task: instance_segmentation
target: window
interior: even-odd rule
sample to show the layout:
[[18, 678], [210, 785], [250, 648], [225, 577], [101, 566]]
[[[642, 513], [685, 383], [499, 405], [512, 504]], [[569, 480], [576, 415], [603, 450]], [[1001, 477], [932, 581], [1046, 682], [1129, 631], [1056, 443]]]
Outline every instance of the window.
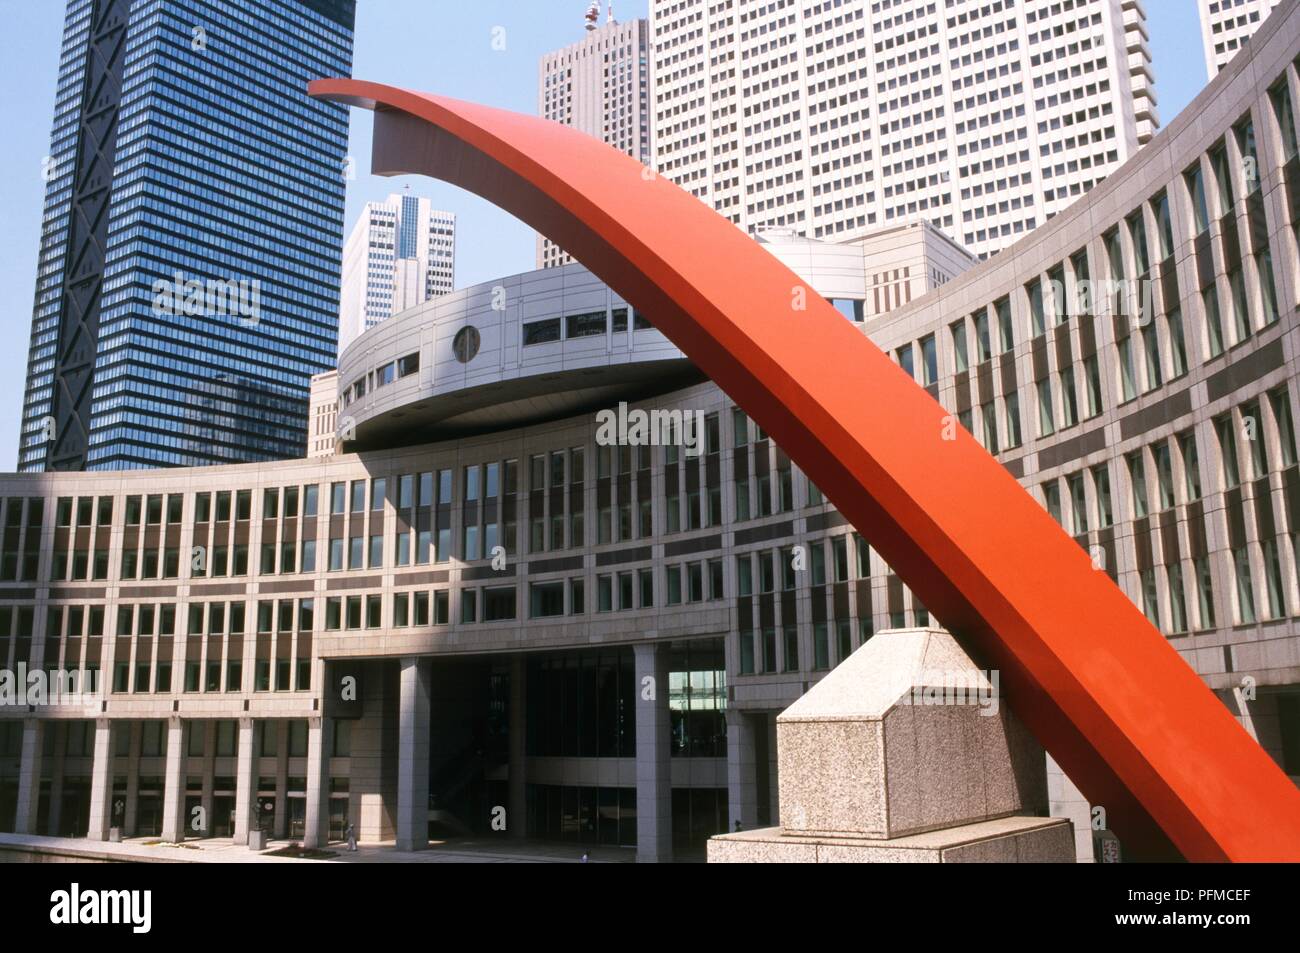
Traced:
[[1195, 577], [1197, 591], [1199, 627], [1203, 629], [1215, 628], [1216, 623], [1211, 573], [1208, 556], [1201, 556], [1194, 561]]
[[559, 341], [561, 337], [561, 323], [559, 318], [543, 320], [523, 324], [523, 347]]
[[1019, 394], [1014, 391], [1005, 396], [1005, 405], [1007, 440], [1008, 449], [1018, 447], [1022, 444], [1022, 437], [1020, 417]]
[[600, 311], [566, 316], [565, 321], [566, 326], [565, 333], [566, 338], [575, 338], [595, 336], [603, 336], [606, 332], [606, 315], [604, 311]]
[[1248, 116], [1234, 127], [1234, 132], [1243, 162], [1243, 175], [1247, 194], [1252, 193], [1259, 187], [1259, 163], [1255, 132], [1252, 119]]
[[967, 370], [969, 365], [968, 360], [966, 327], [964, 320], [957, 322], [950, 326], [950, 331], [953, 345], [954, 363], [955, 372], [960, 373]]
[[1219, 216], [1227, 215], [1232, 212], [1235, 202], [1229, 164], [1225, 144], [1221, 142], [1209, 152], [1210, 163], [1214, 174], [1219, 206]]
[[1126, 221], [1133, 246], [1138, 276], [1144, 276], [1149, 272], [1151, 265], [1148, 250], [1144, 220], [1141, 209], [1129, 217]]
[[979, 363], [984, 363], [992, 357], [992, 347], [987, 309], [983, 309], [974, 315], [974, 322]]
[[1187, 373], [1188, 367], [1182, 316], [1179, 307], [1173, 307], [1166, 316], [1166, 323], [1171, 349], [1172, 373], [1173, 378], [1178, 378]]
[[896, 354], [899, 365], [909, 377], [915, 378], [914, 362], [913, 355], [913, 348], [910, 343], [896, 350]]
[[1052, 402], [1051, 385], [1050, 379], [1045, 378], [1037, 382], [1037, 392], [1039, 411], [1039, 435], [1044, 437], [1053, 434], [1055, 430], [1054, 411]]
[[1132, 499], [1133, 511], [1135, 518], [1146, 517], [1149, 513], [1149, 507], [1146, 482], [1145, 461], [1141, 450], [1128, 455], [1127, 462], [1132, 490]]
[[1095, 353], [1083, 360], [1087, 403], [1087, 417], [1092, 418], [1100, 414], [1104, 408], [1099, 356]]
[[1234, 338], [1233, 345], [1238, 344], [1248, 338], [1251, 332], [1247, 303], [1244, 274], [1241, 267], [1236, 267], [1231, 269], [1227, 276], [1232, 307], [1232, 318]]
[[1060, 525], [1064, 526], [1061, 504], [1060, 490], [1058, 482], [1054, 480], [1042, 485], [1042, 490], [1044, 495], [1045, 507], [1050, 516]]
[[998, 432], [995, 403], [991, 402], [981, 407], [981, 412], [983, 428], [984, 445], [989, 452], [993, 454], [999, 453]]
[[1295, 465], [1297, 461], [1296, 439], [1288, 392], [1286, 388], [1270, 393], [1269, 398], [1277, 428], [1282, 465], [1288, 467]]
[[1222, 473], [1223, 487], [1228, 490], [1240, 484], [1240, 477], [1234, 429], [1231, 414], [1215, 419], [1214, 424], [1219, 443], [1222, 466]]
[[1156, 467], [1157, 485], [1161, 511], [1175, 506], [1174, 485], [1171, 450], [1167, 442], [1162, 442], [1152, 447], [1152, 452]]
[[1238, 624], [1250, 624], [1257, 621], [1253, 590], [1253, 583], [1248, 548], [1243, 546], [1233, 551], [1233, 563], [1236, 586]]
[[1281, 81], [1269, 90], [1269, 94], [1283, 149], [1284, 161], [1288, 161], [1297, 155], [1298, 148], [1296, 125], [1287, 80], [1284, 76]]
[[1267, 326], [1276, 322], [1280, 317], [1271, 253], [1268, 247], [1264, 247], [1254, 258], [1255, 267], [1258, 279], [1262, 314], [1262, 325]]
[[1012, 351], [1015, 344], [1010, 299], [1003, 298], [995, 303], [994, 307], [997, 314], [1000, 333], [1001, 349], [1003, 353]]
[[514, 586], [487, 588], [483, 590], [484, 611], [484, 621], [488, 622], [512, 620], [516, 618], [517, 607], [516, 602], [516, 590]]
[[1072, 519], [1072, 531], [1075, 536], [1086, 534], [1089, 530], [1088, 512], [1084, 477], [1082, 473], [1077, 473], [1072, 475], [1067, 479], [1070, 496]]
[[1209, 215], [1203, 175], [1199, 163], [1184, 173], [1184, 179], [1192, 209], [1195, 235], [1199, 236], [1207, 230], [1209, 225]]
[[1266, 539], [1261, 542], [1268, 602], [1269, 619], [1278, 619], [1284, 617], [1286, 613], [1283, 579], [1278, 547], [1275, 539]]
[[1045, 333], [1045, 322], [1043, 292], [1041, 281], [1035, 281], [1026, 287], [1029, 301], [1031, 332], [1031, 337], [1036, 337]]
[[922, 378], [921, 383], [926, 386], [937, 383], [938, 379], [937, 370], [937, 348], [935, 336], [931, 334], [920, 340], [920, 346], [922, 358]]
[[1169, 259], [1173, 255], [1175, 244], [1170, 209], [1167, 194], [1162, 192], [1152, 200], [1151, 204], [1153, 213], [1156, 223], [1160, 246], [1160, 255], [1162, 261]]
[[1158, 629], [1161, 625], [1159, 606], [1159, 599], [1154, 568], [1149, 568], [1140, 571], [1141, 594], [1142, 600], [1142, 608], [1149, 621]]
[[1068, 427], [1078, 424], [1079, 416], [1078, 406], [1073, 367], [1068, 367], [1060, 372], [1060, 385], [1063, 398], [1063, 426]]
[[1179, 436], [1178, 440], [1182, 461], [1186, 499], [1190, 501], [1200, 499], [1202, 491], [1199, 469], [1199, 462], [1195, 434], [1191, 430]]
[[1187, 615], [1183, 579], [1181, 564], [1175, 563], [1166, 567], [1166, 578], [1170, 594], [1170, 606], [1171, 610], [1170, 625], [1170, 631], [1174, 633], [1187, 632]]
[[1208, 356], [1212, 358], [1222, 354], [1224, 349], [1222, 326], [1218, 302], [1216, 287], [1212, 284], [1203, 291], [1202, 300], [1206, 323]]

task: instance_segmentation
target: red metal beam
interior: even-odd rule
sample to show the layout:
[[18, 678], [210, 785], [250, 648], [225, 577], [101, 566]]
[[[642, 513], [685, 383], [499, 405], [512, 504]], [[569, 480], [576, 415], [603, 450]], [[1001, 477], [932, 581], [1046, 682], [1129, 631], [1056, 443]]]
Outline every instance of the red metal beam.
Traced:
[[638, 309], [775, 439], [981, 665], [999, 669], [1007, 702], [1095, 805], [1101, 805], [1130, 857], [1206, 860], [1300, 860], [1300, 792], [1133, 604], [1029, 495], [944, 409], [805, 282], [722, 216], [635, 160], [574, 129], [520, 114], [363, 81], [325, 80], [310, 84], [311, 95], [376, 110], [374, 171], [379, 174], [427, 173], [477, 193], [559, 243]]

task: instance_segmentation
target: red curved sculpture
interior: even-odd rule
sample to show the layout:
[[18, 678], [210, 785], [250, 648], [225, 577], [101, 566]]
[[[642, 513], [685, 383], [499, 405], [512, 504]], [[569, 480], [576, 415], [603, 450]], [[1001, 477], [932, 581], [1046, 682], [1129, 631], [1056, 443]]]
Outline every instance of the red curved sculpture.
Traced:
[[916, 383], [788, 268], [710, 207], [627, 156], [580, 132], [542, 119], [369, 82], [324, 79], [310, 84], [311, 95], [376, 110], [374, 169], [377, 174], [427, 173], [478, 194], [555, 240], [642, 312], [771, 435], [982, 665], [999, 670], [1008, 703], [1117, 831], [1130, 857], [1230, 860], [1300, 859], [1300, 793], [1144, 616], [1026, 491]]

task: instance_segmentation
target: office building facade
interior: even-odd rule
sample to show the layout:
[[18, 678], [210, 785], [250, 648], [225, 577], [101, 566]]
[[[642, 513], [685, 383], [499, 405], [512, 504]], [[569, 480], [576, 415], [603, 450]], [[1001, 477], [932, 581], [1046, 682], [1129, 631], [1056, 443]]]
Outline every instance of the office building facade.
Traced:
[[454, 289], [456, 215], [433, 208], [429, 198], [402, 193], [390, 195], [385, 201], [366, 203], [344, 246], [339, 314], [339, 344], [340, 352], [366, 330], [385, 319]]
[[925, 218], [982, 257], [1003, 249], [1066, 208], [1149, 141], [1158, 124], [1142, 0], [1079, 0], [1070, 3], [904, 2], [900, 0], [779, 0], [761, 5], [730, 0], [652, 0], [650, 21], [653, 67], [655, 169], [704, 200], [748, 232], [787, 226], [817, 240], [847, 241], [866, 231]]
[[333, 365], [348, 121], [345, 109], [306, 97], [307, 81], [351, 72], [353, 0], [197, 0], [68, 0], [51, 147], [18, 464], [21, 471], [186, 466], [300, 456], [305, 446], [308, 378]]
[[[649, 22], [639, 19], [621, 23], [615, 21], [611, 4], [606, 24], [598, 25], [599, 5], [594, 3], [588, 14], [586, 35], [582, 40], [542, 57], [539, 67], [538, 112], [542, 117], [575, 127], [648, 165], [651, 161], [650, 127]], [[571, 263], [574, 259], [548, 239], [539, 235], [537, 241], [537, 266], [541, 268]]]
[[[712, 832], [779, 822], [773, 718], [833, 666], [882, 630], [939, 623], [784, 453], [641, 314], [576, 264], [468, 288], [377, 325], [341, 357], [337, 411], [357, 450], [324, 458], [138, 474], [18, 474], [0, 480], [0, 647], [6, 666], [102, 672], [104, 696], [60, 709], [0, 705], [0, 826], [30, 832], [246, 836], [254, 824], [317, 845], [354, 822], [362, 839], [418, 849], [432, 828], [630, 846], [649, 861], [693, 850]], [[1143, 153], [1014, 248], [861, 326], [1062, 523], [1289, 775], [1300, 781], [1300, 369], [1300, 140], [1300, 2], [1285, 0], [1279, 29], [1259, 37]], [[869, 263], [846, 278], [842, 247], [770, 242], [822, 296], [867, 296]], [[677, 412], [669, 441], [610, 440], [598, 410]], [[1054, 773], [1051, 811], [1075, 817], [1081, 858], [1091, 855], [1089, 807]], [[491, 307], [495, 287], [505, 287], [506, 312]]]
[[1198, 5], [1207, 70], [1211, 79], [1221, 70], [1247, 40], [1259, 29], [1280, 0], [1198, 0]]

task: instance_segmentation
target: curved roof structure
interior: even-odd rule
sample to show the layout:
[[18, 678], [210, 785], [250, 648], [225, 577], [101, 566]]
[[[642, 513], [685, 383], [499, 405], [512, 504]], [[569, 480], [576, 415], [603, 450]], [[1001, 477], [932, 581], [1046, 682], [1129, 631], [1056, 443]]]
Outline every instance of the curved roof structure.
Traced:
[[1300, 856], [1300, 793], [1130, 601], [1022, 488], [937, 402], [789, 269], [699, 200], [598, 141], [540, 119], [359, 80], [326, 80], [311, 84], [312, 95], [376, 109], [374, 170], [380, 174], [430, 174], [476, 192], [565, 246], [634, 307], [654, 316], [655, 326], [767, 430], [981, 664], [1000, 670], [1010, 705], [1094, 803], [1102, 805], [1132, 856], [1254, 860]]

